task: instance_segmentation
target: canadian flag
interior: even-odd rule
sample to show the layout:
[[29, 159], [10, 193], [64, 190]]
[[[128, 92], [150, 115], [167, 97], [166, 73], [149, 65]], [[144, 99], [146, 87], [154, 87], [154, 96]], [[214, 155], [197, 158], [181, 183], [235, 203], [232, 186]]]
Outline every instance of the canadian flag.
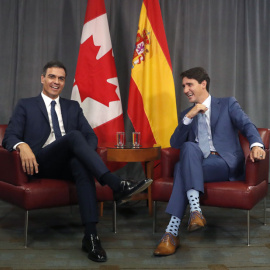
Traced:
[[124, 126], [122, 106], [118, 81], [109, 29], [108, 22], [104, 0], [88, 0], [84, 24], [82, 32], [81, 41], [71, 99], [78, 101], [82, 108], [85, 116], [98, 137], [99, 145], [112, 145], [116, 143], [116, 131], [124, 131]]

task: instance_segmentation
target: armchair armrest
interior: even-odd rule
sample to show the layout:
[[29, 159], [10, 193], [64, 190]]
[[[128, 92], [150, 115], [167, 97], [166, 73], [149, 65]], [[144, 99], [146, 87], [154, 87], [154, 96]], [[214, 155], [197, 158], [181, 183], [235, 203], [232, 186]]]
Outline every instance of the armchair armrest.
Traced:
[[175, 164], [176, 164], [179, 159], [180, 150], [170, 147], [166, 148], [163, 148], [161, 151], [161, 171], [162, 177], [173, 177]]
[[249, 155], [246, 160], [245, 182], [249, 185], [251, 186], [255, 186], [262, 182], [266, 180], [268, 182], [269, 162], [269, 151], [270, 150], [266, 149], [266, 158], [263, 160], [257, 161], [253, 163], [250, 159]]
[[106, 147], [98, 147], [97, 150], [96, 150], [99, 155], [104, 163], [106, 164], [107, 162], [107, 151]]
[[20, 157], [18, 152], [16, 151], [10, 152], [5, 149], [1, 147], [0, 148], [0, 165], [1, 163], [0, 170], [0, 181], [15, 185], [15, 186], [19, 186], [23, 184], [28, 182], [28, 178], [26, 174], [26, 173], [23, 172]]

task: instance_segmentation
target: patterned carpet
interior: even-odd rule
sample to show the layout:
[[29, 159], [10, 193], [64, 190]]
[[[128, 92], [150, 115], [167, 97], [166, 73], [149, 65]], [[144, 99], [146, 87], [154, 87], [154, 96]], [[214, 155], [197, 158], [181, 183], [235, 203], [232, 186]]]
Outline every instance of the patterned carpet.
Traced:
[[[158, 203], [158, 214], [157, 233], [152, 235], [152, 218], [148, 213], [145, 201], [127, 203], [117, 209], [117, 234], [112, 233], [112, 203], [105, 203], [104, 216], [100, 218], [98, 229], [102, 244], [107, 253], [108, 259], [107, 263], [95, 263], [87, 259], [86, 255], [81, 249], [82, 229], [77, 205], [72, 208], [72, 215], [69, 207], [30, 211], [29, 218], [29, 235], [28, 248], [23, 248], [23, 241], [24, 211], [6, 203], [0, 201], [0, 270], [31, 269], [42, 270], [55, 269], [80, 270], [91, 269], [108, 270], [131, 269], [157, 269], [210, 270], [270, 270], [270, 225], [263, 226], [263, 201], [251, 211], [251, 247], [246, 246], [247, 241], [246, 212], [241, 210], [236, 210], [208, 207], [203, 207], [203, 212], [209, 225], [204, 230], [188, 233], [186, 229], [189, 216], [185, 217], [181, 225], [180, 240], [180, 247], [174, 255], [166, 257], [154, 257], [152, 253], [159, 241], [169, 220], [169, 216], [164, 213], [166, 203]], [[270, 223], [270, 211], [266, 222]], [[266, 205], [270, 207], [269, 197]]]

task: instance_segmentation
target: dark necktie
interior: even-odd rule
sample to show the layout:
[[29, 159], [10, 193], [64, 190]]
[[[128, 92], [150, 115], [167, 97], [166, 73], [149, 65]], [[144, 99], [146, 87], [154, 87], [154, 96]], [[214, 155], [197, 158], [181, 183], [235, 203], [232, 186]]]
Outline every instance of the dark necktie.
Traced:
[[55, 135], [55, 139], [57, 139], [61, 137], [62, 136], [61, 131], [59, 125], [59, 123], [57, 115], [55, 109], [56, 102], [53, 100], [51, 103], [51, 113], [53, 128]]
[[204, 156], [204, 158], [207, 158], [209, 156], [210, 152], [210, 148], [208, 136], [208, 130], [206, 120], [206, 115], [201, 113], [199, 113], [198, 116], [198, 138], [199, 146]]

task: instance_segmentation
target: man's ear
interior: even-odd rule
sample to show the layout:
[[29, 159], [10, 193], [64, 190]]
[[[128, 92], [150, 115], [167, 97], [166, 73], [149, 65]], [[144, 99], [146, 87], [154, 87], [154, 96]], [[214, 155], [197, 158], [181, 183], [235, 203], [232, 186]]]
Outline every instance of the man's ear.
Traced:
[[44, 81], [45, 78], [43, 74], [41, 76], [41, 82], [43, 85]]
[[203, 87], [204, 88], [206, 89], [207, 82], [205, 79], [204, 82], [203, 80], [201, 84]]

